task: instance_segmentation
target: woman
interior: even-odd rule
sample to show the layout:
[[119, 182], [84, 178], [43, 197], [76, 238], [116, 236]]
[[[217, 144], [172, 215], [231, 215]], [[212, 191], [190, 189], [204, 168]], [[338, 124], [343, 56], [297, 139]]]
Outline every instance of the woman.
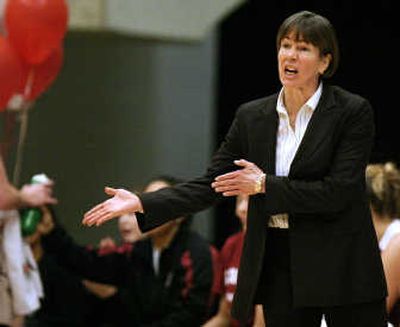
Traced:
[[334, 74], [338, 66], [339, 52], [334, 28], [326, 18], [308, 11], [301, 11], [286, 18], [277, 32], [278, 70], [282, 88], [278, 93], [246, 103], [240, 107], [225, 140], [214, 156], [204, 176], [169, 189], [137, 196], [123, 189], [106, 188], [106, 193], [112, 197], [87, 212], [83, 220], [86, 225], [99, 225], [126, 212], [140, 212], [145, 214], [138, 218], [142, 232], [160, 225], [173, 217], [202, 210], [225, 196], [250, 195], [247, 228], [232, 311], [233, 316], [244, 322], [248, 319], [255, 303], [262, 303], [268, 327], [294, 326], [319, 327], [323, 313], [329, 326], [376, 327], [385, 326], [385, 307], [386, 285], [381, 259], [365, 193], [365, 169], [368, 162], [374, 137], [373, 111], [367, 100], [336, 86], [329, 85], [326, 79]]
[[400, 172], [394, 163], [388, 162], [383, 164], [371, 164], [367, 166], [366, 175], [367, 187], [372, 216], [382, 256], [388, 287], [388, 295], [386, 303], [387, 311], [389, 314], [389, 321], [396, 326], [400, 326], [400, 285], [399, 281], [400, 273], [400, 222], [399, 218], [400, 212]]
[[388, 295], [386, 303], [387, 311], [389, 315], [389, 319], [390, 323], [392, 323], [394, 327], [400, 327], [400, 284], [399, 280], [400, 272], [400, 235], [395, 235], [386, 248], [382, 253], [382, 258], [385, 270], [386, 277], [388, 286]]
[[400, 219], [398, 218], [400, 214], [400, 172], [392, 161], [384, 164], [371, 164], [367, 166], [366, 173], [367, 188], [373, 221], [379, 243], [380, 250], [384, 251], [394, 236], [400, 233]]

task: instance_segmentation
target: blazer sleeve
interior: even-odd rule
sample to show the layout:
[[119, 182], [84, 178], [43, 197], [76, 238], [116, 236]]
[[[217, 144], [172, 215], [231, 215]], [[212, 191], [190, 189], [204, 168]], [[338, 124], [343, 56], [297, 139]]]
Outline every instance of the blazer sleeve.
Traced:
[[365, 191], [365, 168], [368, 162], [373, 142], [375, 129], [372, 108], [367, 100], [363, 99], [348, 109], [348, 114], [342, 127], [339, 140], [335, 146], [333, 158], [328, 173], [322, 178], [314, 180], [307, 180], [288, 177], [281, 177], [270, 175], [266, 175], [266, 193], [258, 196], [264, 197], [265, 210], [270, 214], [284, 213], [301, 214], [336, 213], [346, 209], [356, 197], [364, 197]]

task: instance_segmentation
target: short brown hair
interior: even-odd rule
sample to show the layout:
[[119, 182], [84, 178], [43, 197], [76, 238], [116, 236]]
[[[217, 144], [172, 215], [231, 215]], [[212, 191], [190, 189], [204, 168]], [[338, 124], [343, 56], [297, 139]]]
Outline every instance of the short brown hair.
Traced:
[[313, 12], [307, 11], [300, 11], [286, 18], [278, 30], [276, 41], [277, 49], [279, 50], [282, 39], [292, 32], [296, 34], [297, 40], [302, 40], [310, 43], [317, 47], [320, 51], [321, 57], [330, 54], [332, 58], [328, 67], [321, 77], [324, 78], [329, 78], [336, 72], [339, 62], [339, 48], [335, 30], [329, 20], [326, 18]]

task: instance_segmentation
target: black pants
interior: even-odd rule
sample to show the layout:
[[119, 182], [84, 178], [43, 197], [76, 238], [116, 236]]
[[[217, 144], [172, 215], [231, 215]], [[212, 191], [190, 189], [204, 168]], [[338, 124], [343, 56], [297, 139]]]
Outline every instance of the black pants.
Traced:
[[320, 327], [323, 313], [328, 327], [387, 327], [385, 308], [385, 300], [375, 302], [350, 305], [341, 307], [321, 308], [311, 308], [293, 309], [285, 313], [282, 312], [278, 313], [268, 311], [268, 307], [264, 307], [264, 318], [268, 327]]
[[294, 308], [292, 298], [292, 288], [290, 272], [290, 256], [289, 237], [288, 230], [282, 229], [270, 229], [268, 233], [264, 263], [263, 277], [259, 286], [258, 300], [263, 306], [265, 320], [268, 327], [320, 327], [323, 314], [329, 327], [387, 327], [385, 299], [379, 300], [375, 302], [355, 304], [335, 307]]

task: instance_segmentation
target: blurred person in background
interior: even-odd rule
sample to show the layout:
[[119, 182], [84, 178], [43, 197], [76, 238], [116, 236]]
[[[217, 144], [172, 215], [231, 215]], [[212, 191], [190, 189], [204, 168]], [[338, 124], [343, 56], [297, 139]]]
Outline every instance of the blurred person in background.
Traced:
[[48, 206], [42, 206], [41, 209], [43, 213], [42, 219], [33, 234], [25, 237], [25, 241], [30, 245], [42, 279], [43, 285], [43, 296], [41, 300], [40, 308], [25, 319], [25, 327], [89, 327], [85, 320], [89, 309], [88, 302], [90, 295], [82, 283], [82, 278], [77, 274], [72, 272], [59, 263], [54, 255], [44, 249], [42, 242], [42, 237], [48, 233], [54, 226], [54, 221], [57, 221], [55, 208]]
[[400, 261], [400, 235], [396, 234], [392, 239], [386, 248], [382, 253], [382, 258], [384, 266], [388, 287], [388, 296], [386, 300], [386, 306], [389, 317], [389, 322], [395, 327], [400, 327]]
[[393, 161], [381, 164], [369, 164], [366, 169], [367, 192], [368, 192], [373, 221], [379, 244], [380, 250], [384, 251], [391, 240], [394, 236], [400, 233], [400, 173]]
[[367, 191], [374, 225], [379, 243], [388, 287], [388, 296], [386, 300], [386, 304], [389, 320], [395, 327], [400, 326], [400, 219], [400, 172], [394, 162], [385, 162], [387, 163], [369, 164], [366, 170], [366, 177]]
[[[44, 249], [55, 254], [60, 262], [83, 278], [104, 284], [115, 285], [114, 294], [109, 295], [118, 298], [119, 304], [117, 320], [124, 326], [199, 326], [205, 321], [209, 308], [209, 302], [213, 280], [212, 256], [208, 242], [197, 233], [190, 229], [191, 217], [178, 217], [141, 236], [140, 240], [134, 242], [130, 251], [89, 251], [84, 247], [75, 244], [62, 227], [56, 224], [43, 239]], [[153, 178], [145, 189], [143, 193], [169, 187], [176, 183], [176, 178], [167, 176]], [[136, 221], [135, 216], [131, 216], [121, 218]]]
[[[245, 195], [238, 195], [236, 198], [235, 212], [236, 216], [240, 221], [241, 230], [227, 238], [222, 247], [219, 257], [221, 267], [220, 268], [220, 295], [221, 293], [218, 311], [211, 319], [207, 321], [204, 327], [218, 327], [227, 326], [238, 327], [242, 325], [230, 315], [233, 297], [236, 289], [239, 266], [241, 257], [246, 226], [249, 197]], [[261, 306], [256, 304], [254, 312], [246, 326], [263, 327], [265, 324]]]
[[53, 182], [50, 180], [49, 182], [41, 184], [26, 184], [20, 189], [18, 189], [9, 182], [5, 167], [2, 159], [0, 155], [0, 210], [4, 211], [7, 210], [19, 209], [25, 207], [38, 207], [45, 204], [54, 204], [58, 202], [53, 196]]
[[23, 324], [23, 317], [33, 312], [39, 308], [40, 304], [40, 299], [43, 294], [41, 279], [37, 272], [35, 263], [29, 246], [22, 240], [20, 225], [20, 216], [18, 210], [27, 207], [37, 207], [47, 204], [54, 204], [58, 201], [53, 197], [53, 182], [51, 181], [43, 184], [25, 185], [19, 190], [9, 182], [4, 163], [0, 155], [0, 326], [19, 326]]

